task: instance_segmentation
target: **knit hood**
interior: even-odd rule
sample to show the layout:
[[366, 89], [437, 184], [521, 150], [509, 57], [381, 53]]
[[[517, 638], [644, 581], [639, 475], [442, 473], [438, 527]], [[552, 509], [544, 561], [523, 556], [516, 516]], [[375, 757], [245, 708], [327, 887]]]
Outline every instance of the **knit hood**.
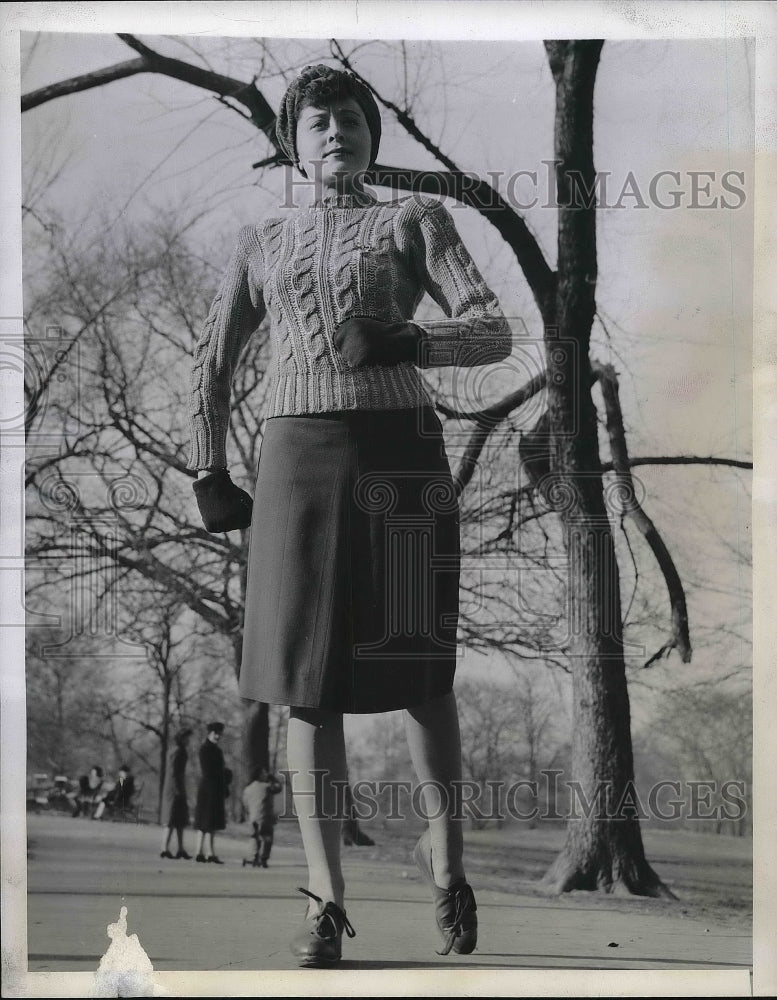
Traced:
[[298, 162], [296, 135], [298, 118], [306, 100], [306, 91], [312, 83], [319, 81], [334, 85], [333, 89], [342, 91], [343, 96], [353, 96], [360, 106], [365, 116], [372, 140], [372, 146], [369, 166], [373, 165], [377, 157], [381, 134], [381, 118], [377, 104], [370, 90], [352, 73], [333, 69], [323, 64], [305, 67], [302, 72], [289, 86], [281, 102], [276, 121], [276, 136], [283, 152], [294, 165]]

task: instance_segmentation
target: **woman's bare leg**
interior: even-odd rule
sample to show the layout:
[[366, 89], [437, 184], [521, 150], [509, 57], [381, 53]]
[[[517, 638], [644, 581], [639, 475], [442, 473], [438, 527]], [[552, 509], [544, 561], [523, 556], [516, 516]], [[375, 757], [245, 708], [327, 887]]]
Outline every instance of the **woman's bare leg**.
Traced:
[[326, 902], [332, 901], [343, 908], [344, 886], [340, 856], [344, 784], [347, 780], [347, 773], [342, 714], [323, 710], [291, 707], [287, 737], [287, 756], [296, 811], [298, 816], [309, 873], [308, 889]]
[[464, 877], [463, 856], [463, 820], [452, 818], [460, 796], [461, 764], [461, 741], [455, 695], [451, 693], [403, 711], [410, 754], [419, 782], [434, 782], [445, 790], [447, 808], [441, 809], [441, 792], [432, 787], [424, 787], [424, 806], [429, 819], [434, 879], [438, 886], [448, 889], [455, 880]]

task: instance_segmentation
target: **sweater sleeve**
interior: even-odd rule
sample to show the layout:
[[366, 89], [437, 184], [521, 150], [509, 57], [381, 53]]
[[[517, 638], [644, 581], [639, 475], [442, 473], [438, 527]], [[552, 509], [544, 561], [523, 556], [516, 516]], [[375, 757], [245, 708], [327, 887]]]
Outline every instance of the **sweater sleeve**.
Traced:
[[253, 266], [260, 248], [255, 226], [246, 226], [240, 230], [237, 243], [210, 309], [194, 352], [192, 368], [189, 416], [190, 421], [191, 449], [188, 467], [192, 469], [208, 469], [226, 467], [226, 440], [229, 423], [231, 382], [242, 351], [251, 334], [259, 325], [265, 314], [261, 283]]
[[449, 211], [442, 203], [432, 199], [422, 199], [420, 218], [414, 228], [411, 253], [416, 272], [424, 288], [443, 310], [448, 320], [415, 322], [422, 332], [418, 366], [424, 368], [450, 366], [478, 366], [502, 360], [510, 355], [512, 346], [512, 333], [495, 296], [485, 282], [463, 243]]

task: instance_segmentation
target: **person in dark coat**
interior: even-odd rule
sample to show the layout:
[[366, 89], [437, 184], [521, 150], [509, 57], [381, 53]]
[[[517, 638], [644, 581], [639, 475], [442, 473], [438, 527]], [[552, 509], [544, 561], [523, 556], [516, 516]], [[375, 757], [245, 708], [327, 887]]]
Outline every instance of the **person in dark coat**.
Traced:
[[130, 808], [135, 794], [135, 781], [128, 765], [121, 765], [116, 781], [112, 788], [103, 795], [94, 813], [94, 819], [101, 819], [106, 807], [111, 814], [114, 810], [122, 813]]
[[[168, 755], [162, 801], [161, 825], [166, 828], [163, 840], [163, 846], [160, 857], [170, 859], [191, 859], [191, 855], [185, 851], [183, 843], [183, 832], [189, 821], [189, 812], [185, 780], [185, 775], [188, 758], [188, 743], [192, 733], [191, 728], [185, 728], [176, 733], [174, 745]], [[177, 853], [173, 855], [169, 849], [173, 830], [176, 834], [178, 847]]]
[[[215, 853], [215, 832], [224, 829], [226, 825], [225, 801], [228, 791], [227, 776], [223, 753], [218, 745], [225, 727], [222, 722], [211, 722], [207, 729], [207, 737], [200, 749], [199, 756], [201, 775], [198, 789], [195, 813], [195, 826], [200, 834], [196, 858], [197, 862], [223, 863]], [[210, 852], [206, 857], [204, 850], [206, 836], [209, 837]]]

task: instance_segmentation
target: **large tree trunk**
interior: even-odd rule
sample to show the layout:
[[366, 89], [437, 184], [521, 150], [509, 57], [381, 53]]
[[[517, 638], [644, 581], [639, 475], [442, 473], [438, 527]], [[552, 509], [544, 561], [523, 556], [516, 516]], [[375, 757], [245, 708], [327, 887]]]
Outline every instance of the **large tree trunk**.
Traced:
[[242, 782], [243, 788], [253, 780], [257, 771], [262, 770], [269, 770], [269, 706], [264, 703], [242, 699], [243, 713], [243, 747], [242, 770]]
[[544, 879], [547, 887], [555, 891], [606, 889], [646, 895], [670, 895], [645, 859], [638, 817], [633, 807], [633, 768], [629, 703], [621, 635], [622, 625], [618, 570], [603, 491], [596, 414], [590, 390], [589, 338], [595, 311], [596, 257], [595, 200], [585, 194], [594, 190], [593, 135], [593, 93], [601, 41], [556, 41], [545, 43], [557, 91], [555, 129], [556, 178], [559, 210], [556, 329], [546, 328], [552, 483], [546, 494], [562, 517], [569, 568], [568, 653], [573, 675], [574, 722], [572, 772], [582, 801], [590, 803], [569, 820], [565, 846]]

